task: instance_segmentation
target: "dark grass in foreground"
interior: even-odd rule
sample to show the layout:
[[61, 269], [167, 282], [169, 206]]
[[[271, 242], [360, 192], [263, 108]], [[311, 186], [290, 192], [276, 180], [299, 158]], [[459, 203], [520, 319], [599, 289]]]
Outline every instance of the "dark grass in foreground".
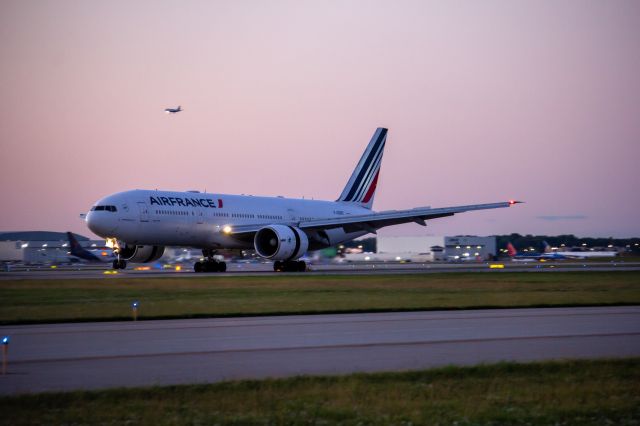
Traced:
[[144, 425], [217, 424], [424, 424], [515, 424], [636, 425], [640, 423], [640, 358], [622, 360], [578, 361], [523, 364], [508, 363], [475, 367], [450, 367], [424, 371], [399, 373], [363, 374], [338, 377], [305, 377], [276, 380], [232, 382], [218, 384], [50, 394], [0, 398], [0, 424], [13, 425], [86, 424], [140, 424]]
[[243, 277], [163, 278], [140, 278], [0, 281], [0, 324], [47, 322], [131, 319], [131, 301], [140, 300], [138, 318], [144, 319], [340, 312], [363, 312], [501, 307], [573, 306], [640, 304], [640, 272], [634, 271], [614, 272], [514, 273], [472, 273], [408, 275], [278, 276]]

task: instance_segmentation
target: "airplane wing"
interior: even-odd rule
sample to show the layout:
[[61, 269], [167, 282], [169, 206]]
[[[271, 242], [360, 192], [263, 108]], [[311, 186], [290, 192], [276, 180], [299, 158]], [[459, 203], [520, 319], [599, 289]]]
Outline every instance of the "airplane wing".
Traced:
[[[342, 227], [345, 232], [355, 232], [364, 230], [374, 234], [379, 229], [387, 226], [413, 222], [426, 226], [426, 220], [450, 216], [459, 213], [470, 211], [509, 207], [521, 201], [507, 201], [503, 202], [438, 208], [423, 207], [405, 210], [397, 210], [377, 212], [361, 215], [348, 215], [323, 219], [317, 219], [299, 222], [298, 227], [303, 230], [321, 230]], [[228, 234], [234, 236], [240, 236], [257, 232], [264, 224], [257, 225], [242, 225], [232, 228]]]
[[346, 215], [341, 217], [326, 219], [319, 219], [301, 222], [299, 226], [302, 229], [314, 230], [335, 228], [340, 227], [344, 228], [345, 232], [354, 232], [364, 230], [375, 233], [377, 229], [392, 225], [414, 222], [426, 227], [426, 220], [450, 216], [459, 213], [469, 211], [500, 208], [508, 207], [519, 202], [508, 201], [506, 202], [439, 208], [433, 208], [427, 207], [404, 210], [398, 210], [378, 212], [374, 212], [364, 215]]

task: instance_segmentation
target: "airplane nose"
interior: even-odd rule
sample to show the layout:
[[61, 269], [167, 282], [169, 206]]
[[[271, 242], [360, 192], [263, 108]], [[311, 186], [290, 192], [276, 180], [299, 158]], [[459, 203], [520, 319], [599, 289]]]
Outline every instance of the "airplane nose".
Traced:
[[87, 214], [86, 218], [86, 222], [89, 229], [94, 233], [104, 238], [112, 237], [117, 227], [117, 223], [115, 218], [110, 217], [110, 212], [100, 212], [92, 211]]

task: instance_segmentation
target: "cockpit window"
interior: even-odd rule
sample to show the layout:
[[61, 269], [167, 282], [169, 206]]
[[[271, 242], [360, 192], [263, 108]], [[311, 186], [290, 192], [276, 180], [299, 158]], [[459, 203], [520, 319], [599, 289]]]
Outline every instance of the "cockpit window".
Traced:
[[91, 207], [91, 211], [105, 211], [116, 212], [117, 210], [117, 208], [115, 206], [111, 205], [103, 206], [105, 205], [100, 205], [96, 206]]

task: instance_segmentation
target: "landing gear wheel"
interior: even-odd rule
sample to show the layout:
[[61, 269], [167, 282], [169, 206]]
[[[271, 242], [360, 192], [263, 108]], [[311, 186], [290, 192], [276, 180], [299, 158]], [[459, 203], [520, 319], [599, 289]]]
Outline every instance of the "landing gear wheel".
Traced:
[[307, 269], [307, 264], [303, 261], [275, 261], [273, 266], [275, 272], [305, 272]]
[[194, 265], [194, 271], [198, 273], [201, 272], [225, 272], [227, 267], [225, 262], [221, 262], [210, 260], [206, 260], [203, 262], [196, 262]]
[[112, 265], [112, 269], [116, 270], [119, 269], [119, 262], [116, 258], [116, 260], [113, 260]]
[[127, 262], [125, 260], [121, 259], [119, 260], [118, 261], [118, 268], [123, 270], [126, 269]]

